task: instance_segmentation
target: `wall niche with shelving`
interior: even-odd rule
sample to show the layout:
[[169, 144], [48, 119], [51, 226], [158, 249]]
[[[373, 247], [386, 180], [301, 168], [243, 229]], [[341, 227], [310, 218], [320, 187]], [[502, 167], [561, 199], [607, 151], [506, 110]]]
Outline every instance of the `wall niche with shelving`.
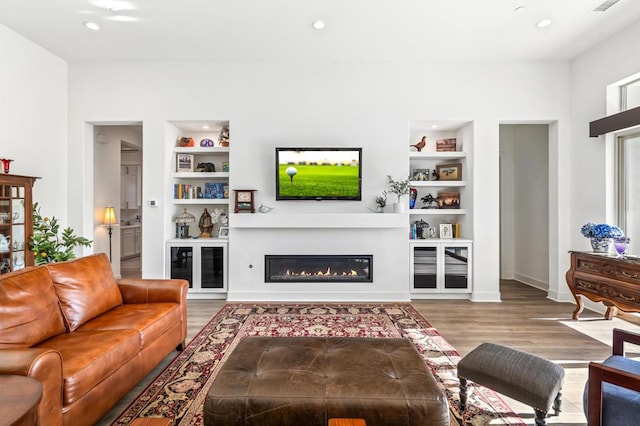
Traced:
[[[168, 186], [171, 217], [183, 212], [184, 208], [195, 217], [195, 223], [189, 225], [189, 235], [196, 238], [199, 234], [198, 222], [205, 209], [214, 217], [214, 211], [220, 211], [228, 217], [230, 194], [229, 184], [230, 166], [229, 160], [230, 148], [230, 139], [221, 137], [221, 133], [229, 134], [229, 120], [201, 120], [199, 121], [171, 121], [166, 138], [171, 150], [169, 169], [171, 178]], [[171, 223], [167, 233], [170, 238], [175, 238], [175, 224]], [[217, 238], [220, 223], [216, 223], [212, 233], [212, 238]], [[181, 144], [183, 140], [189, 142]]]
[[[411, 181], [411, 187], [415, 192], [415, 204], [409, 211], [410, 231], [415, 223], [423, 227], [425, 221], [429, 227], [435, 228], [435, 238], [439, 238], [439, 224], [453, 224], [453, 230], [458, 229], [457, 238], [473, 239], [473, 223], [472, 219], [473, 209], [473, 121], [412, 120], [409, 124], [409, 166], [408, 175]], [[420, 238], [415, 232], [409, 231], [410, 238]], [[426, 144], [415, 146], [424, 140]], [[437, 145], [441, 146], [445, 151], [439, 150]], [[451, 145], [455, 139], [455, 148]], [[433, 172], [441, 172], [439, 176]], [[433, 201], [429, 202], [432, 196]]]
[[[221, 239], [219, 234], [223, 217], [229, 218], [229, 203], [231, 191], [229, 187], [230, 161], [229, 120], [200, 120], [198, 121], [173, 121], [168, 123], [166, 135], [166, 143], [170, 148], [168, 169], [170, 178], [167, 185], [168, 217], [166, 228], [166, 254], [165, 273], [167, 278], [183, 278], [189, 281], [189, 298], [200, 297], [223, 298], [227, 291], [228, 233]], [[210, 234], [201, 234], [199, 222], [206, 208], [214, 224]], [[185, 211], [194, 216], [194, 222], [178, 227], [174, 221], [175, 217]]]

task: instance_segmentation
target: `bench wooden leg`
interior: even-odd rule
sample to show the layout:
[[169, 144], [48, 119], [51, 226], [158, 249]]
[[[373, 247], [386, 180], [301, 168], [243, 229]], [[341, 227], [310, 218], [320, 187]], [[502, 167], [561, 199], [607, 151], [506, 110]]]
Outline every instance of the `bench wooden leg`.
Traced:
[[466, 379], [461, 377], [459, 380], [460, 385], [459, 386], [459, 397], [460, 401], [459, 405], [462, 412], [465, 411], [466, 407], [467, 399], [467, 381]]
[[546, 425], [546, 421], [547, 413], [536, 409], [534, 409], [535, 415], [535, 425], [538, 426], [544, 426]]

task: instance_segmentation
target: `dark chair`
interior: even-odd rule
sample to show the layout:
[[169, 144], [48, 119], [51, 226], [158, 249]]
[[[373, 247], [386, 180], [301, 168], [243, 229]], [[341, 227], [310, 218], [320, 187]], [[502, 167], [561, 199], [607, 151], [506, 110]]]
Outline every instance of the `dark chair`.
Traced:
[[626, 357], [624, 350], [624, 342], [640, 345], [640, 334], [618, 329], [613, 329], [613, 355], [608, 358], [601, 363], [593, 362], [589, 363], [588, 378], [584, 394], [584, 409], [589, 426], [617, 426], [636, 425], [640, 424], [640, 362]]

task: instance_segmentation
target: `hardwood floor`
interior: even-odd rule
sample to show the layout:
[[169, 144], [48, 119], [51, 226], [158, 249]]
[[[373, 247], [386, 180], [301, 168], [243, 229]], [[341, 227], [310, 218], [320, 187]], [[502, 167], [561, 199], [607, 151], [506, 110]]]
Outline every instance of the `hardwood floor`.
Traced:
[[[619, 318], [608, 321], [603, 319], [602, 315], [586, 310], [582, 313], [579, 321], [574, 321], [570, 318], [575, 305], [567, 303], [557, 303], [547, 299], [545, 292], [514, 281], [502, 281], [501, 286], [502, 303], [479, 303], [457, 300], [417, 300], [410, 302], [440, 333], [463, 356], [482, 342], [491, 342], [508, 346], [540, 356], [558, 363], [565, 368], [562, 414], [557, 417], [550, 417], [546, 422], [551, 425], [587, 425], [582, 409], [582, 394], [587, 375], [587, 366], [590, 361], [602, 360], [611, 354], [611, 332], [614, 327], [640, 332], [640, 326]], [[188, 300], [188, 342], [224, 305], [225, 301], [207, 300]], [[103, 418], [99, 425], [109, 425], [128, 405], [177, 353], [171, 353], [165, 361]], [[535, 424], [532, 409], [504, 396], [506, 402], [520, 415], [527, 424]]]

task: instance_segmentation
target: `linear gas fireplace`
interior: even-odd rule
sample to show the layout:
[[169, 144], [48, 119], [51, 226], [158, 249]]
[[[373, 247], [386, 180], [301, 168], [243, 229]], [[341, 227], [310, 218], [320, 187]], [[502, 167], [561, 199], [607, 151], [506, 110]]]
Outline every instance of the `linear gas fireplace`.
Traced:
[[372, 269], [372, 255], [265, 255], [265, 282], [373, 282]]

